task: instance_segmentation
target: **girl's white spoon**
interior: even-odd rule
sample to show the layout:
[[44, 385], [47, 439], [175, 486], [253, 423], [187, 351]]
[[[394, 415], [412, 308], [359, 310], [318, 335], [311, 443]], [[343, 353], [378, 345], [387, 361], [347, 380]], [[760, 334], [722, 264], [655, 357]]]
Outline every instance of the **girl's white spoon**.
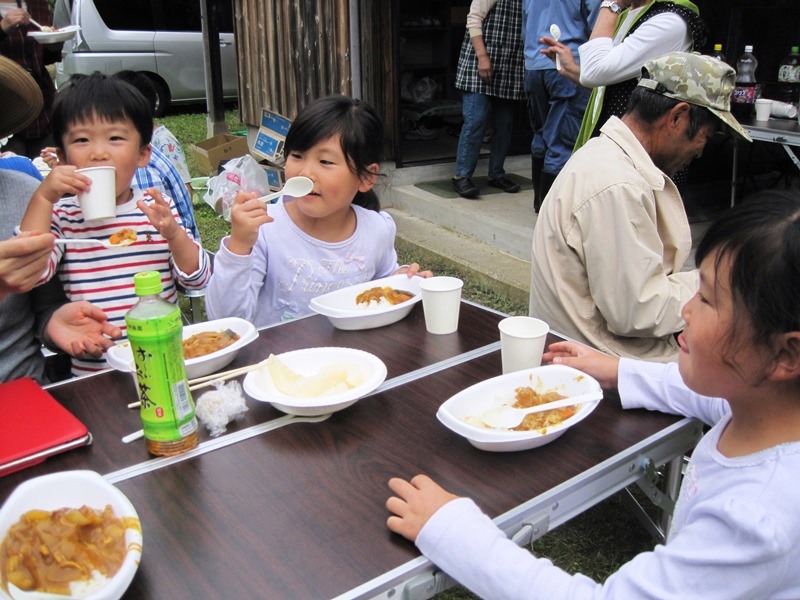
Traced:
[[287, 180], [282, 190], [257, 198], [267, 204], [274, 204], [282, 196], [288, 196], [294, 198], [303, 197], [310, 193], [313, 189], [313, 182], [310, 178], [302, 176], [297, 176]]
[[601, 400], [603, 395], [601, 390], [592, 393], [571, 397], [527, 408], [515, 408], [509, 405], [502, 405], [488, 410], [483, 413], [480, 418], [483, 423], [489, 427], [499, 429], [512, 429], [520, 424], [526, 415]]
[[[555, 41], [558, 41], [562, 33], [559, 26], [555, 23], [550, 26], [550, 31], [551, 35]], [[561, 71], [561, 66], [560, 57], [557, 53], [555, 57], [555, 62], [556, 70]]]
[[[107, 240], [103, 240], [92, 238], [56, 238], [54, 242], [55, 244], [64, 245], [100, 245], [110, 249], [125, 247], [134, 243], [134, 241], [129, 239], [124, 239], [114, 245]], [[18, 235], [22, 233], [19, 226], [15, 227], [15, 233]]]

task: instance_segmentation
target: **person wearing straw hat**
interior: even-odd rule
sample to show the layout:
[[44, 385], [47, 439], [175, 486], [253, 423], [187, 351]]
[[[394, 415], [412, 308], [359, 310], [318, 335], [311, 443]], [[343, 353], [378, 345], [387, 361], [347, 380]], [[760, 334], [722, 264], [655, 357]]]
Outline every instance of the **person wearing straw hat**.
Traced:
[[644, 63], [641, 77], [622, 118], [610, 117], [599, 135], [573, 154], [555, 181], [542, 206], [533, 236], [530, 314], [547, 321], [554, 330], [614, 355], [661, 361], [675, 360], [679, 348], [674, 336], [685, 327], [680, 309], [697, 292], [697, 272], [681, 272], [692, 248], [691, 231], [681, 197], [671, 177], [702, 153], [708, 137], [721, 130], [751, 140], [729, 111], [736, 71], [715, 58], [675, 51]]
[[42, 93], [43, 103], [35, 118], [18, 130], [8, 143], [6, 149], [32, 159], [38, 156], [41, 148], [53, 145], [50, 130], [50, 115], [56, 92], [55, 85], [46, 67], [61, 60], [63, 42], [42, 44], [27, 34], [39, 30], [40, 26], [52, 26], [52, 14], [47, 0], [14, 0], [4, 3], [0, 9], [2, 13], [0, 21], [0, 54], [14, 61], [31, 75]]
[[[5, 218], [0, 221], [0, 382], [27, 376], [43, 382], [47, 381], [44, 358], [41, 352], [41, 344], [76, 355], [88, 354], [97, 355], [111, 345], [110, 337], [120, 336], [118, 328], [107, 325], [104, 312], [87, 302], [67, 303], [58, 280], [31, 290], [41, 276], [51, 252], [54, 238], [52, 234], [27, 232], [13, 238], [14, 226], [20, 222], [28, 201], [40, 183], [26, 174], [10, 170], [0, 170], [0, 203]], [[0, 137], [5, 137], [23, 128], [37, 116], [42, 106], [42, 95], [36, 83], [25, 70], [9, 59], [0, 55]]]

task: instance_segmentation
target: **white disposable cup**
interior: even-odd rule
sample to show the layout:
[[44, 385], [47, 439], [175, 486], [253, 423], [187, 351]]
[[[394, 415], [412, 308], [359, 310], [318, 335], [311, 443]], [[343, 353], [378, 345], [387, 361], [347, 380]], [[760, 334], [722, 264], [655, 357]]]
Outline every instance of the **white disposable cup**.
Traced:
[[420, 280], [420, 285], [426, 328], [429, 333], [436, 334], [449, 334], [457, 331], [459, 318], [461, 294], [463, 281], [454, 277], [438, 276]]
[[92, 180], [89, 192], [78, 194], [78, 199], [84, 219], [88, 221], [116, 217], [116, 195], [115, 166], [101, 166], [79, 169], [75, 172], [81, 173]]
[[794, 104], [785, 102], [773, 101], [771, 108], [771, 115], [775, 117], [792, 119], [797, 116], [797, 108]]
[[549, 325], [542, 320], [526, 316], [516, 316], [503, 319], [498, 326], [500, 331], [502, 370], [504, 374], [540, 366], [542, 359], [546, 337], [549, 331]]
[[771, 113], [772, 105], [772, 100], [760, 98], [757, 99], [755, 104], [756, 116], [756, 120], [763, 121], [768, 121]]

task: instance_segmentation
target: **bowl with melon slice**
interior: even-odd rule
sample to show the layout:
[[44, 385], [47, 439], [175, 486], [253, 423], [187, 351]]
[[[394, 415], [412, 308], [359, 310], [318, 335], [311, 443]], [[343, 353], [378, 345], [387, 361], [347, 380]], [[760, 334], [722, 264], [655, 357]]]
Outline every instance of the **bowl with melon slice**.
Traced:
[[253, 399], [269, 403], [277, 409], [288, 414], [303, 416], [318, 416], [343, 410], [377, 389], [385, 380], [387, 373], [386, 365], [375, 355], [356, 349], [336, 347], [322, 347], [298, 350], [270, 356], [260, 368], [248, 373], [243, 382], [244, 391]]

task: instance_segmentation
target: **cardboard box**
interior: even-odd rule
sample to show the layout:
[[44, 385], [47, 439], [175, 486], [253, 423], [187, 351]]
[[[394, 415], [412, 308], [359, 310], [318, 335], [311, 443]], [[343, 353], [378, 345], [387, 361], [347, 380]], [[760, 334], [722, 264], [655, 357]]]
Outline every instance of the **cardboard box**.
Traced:
[[277, 113], [264, 109], [262, 112], [262, 117], [253, 152], [257, 157], [269, 161], [270, 163], [280, 165], [283, 161], [283, 150], [286, 137], [289, 128], [291, 124], [291, 120]]
[[246, 137], [227, 134], [219, 134], [190, 146], [189, 150], [194, 158], [201, 173], [211, 176], [217, 174], [220, 163], [248, 154], [249, 150]]
[[259, 162], [260, 165], [267, 175], [270, 191], [277, 191], [283, 188], [285, 180], [284, 170], [278, 167], [276, 167], [265, 162]]

